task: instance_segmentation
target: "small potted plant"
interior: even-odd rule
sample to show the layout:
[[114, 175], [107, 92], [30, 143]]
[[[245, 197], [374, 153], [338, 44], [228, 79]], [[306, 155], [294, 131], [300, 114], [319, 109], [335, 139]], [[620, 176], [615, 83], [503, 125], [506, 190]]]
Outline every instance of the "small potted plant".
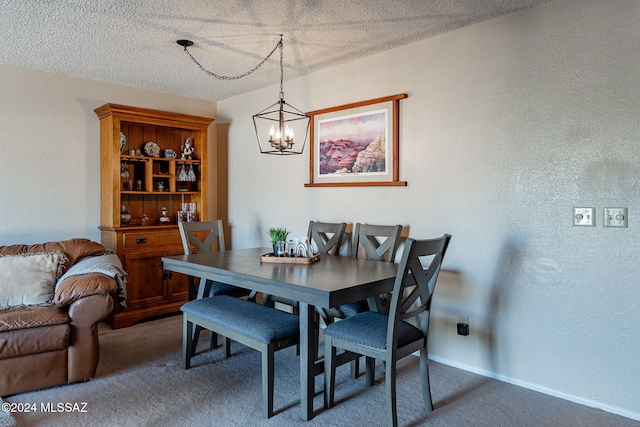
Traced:
[[285, 228], [270, 228], [268, 231], [273, 247], [274, 252], [274, 256], [284, 256], [286, 238], [291, 233]]

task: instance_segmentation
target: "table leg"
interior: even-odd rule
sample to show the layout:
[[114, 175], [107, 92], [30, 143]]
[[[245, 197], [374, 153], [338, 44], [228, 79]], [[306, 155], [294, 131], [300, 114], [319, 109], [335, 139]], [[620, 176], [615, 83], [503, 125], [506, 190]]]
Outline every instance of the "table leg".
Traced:
[[314, 331], [315, 329], [314, 322], [315, 307], [301, 302], [299, 304], [300, 330], [300, 379], [301, 401], [301, 419], [308, 421], [313, 418], [313, 400], [315, 392], [315, 361], [317, 352]]

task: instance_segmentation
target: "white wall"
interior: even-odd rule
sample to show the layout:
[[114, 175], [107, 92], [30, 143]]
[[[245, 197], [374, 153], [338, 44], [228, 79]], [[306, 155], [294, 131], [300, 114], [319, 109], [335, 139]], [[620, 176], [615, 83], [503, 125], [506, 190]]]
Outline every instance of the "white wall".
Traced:
[[63, 76], [4, 65], [0, 65], [0, 200], [0, 245], [23, 243], [37, 243], [79, 237], [100, 241], [98, 228], [100, 219], [100, 127], [94, 109], [106, 103], [114, 103], [210, 117], [215, 117], [217, 107], [214, 103]]
[[[638, 198], [640, 114], [640, 3], [621, 0], [559, 0], [285, 83], [286, 102], [308, 111], [405, 92], [410, 96], [401, 102], [401, 179], [409, 182], [407, 188], [307, 188], [309, 155], [288, 157], [259, 155], [250, 116], [277, 99], [277, 86], [218, 103], [218, 121], [229, 122], [229, 215], [235, 248], [267, 244], [266, 228], [282, 225], [304, 235], [309, 219], [407, 225], [413, 237], [429, 237], [449, 233], [454, 235], [436, 293], [430, 349], [433, 358], [640, 420], [640, 365], [636, 361], [640, 347], [640, 272], [638, 268], [640, 205]], [[629, 207], [629, 229], [611, 229], [602, 227], [603, 206]], [[596, 206], [598, 214], [596, 228], [572, 227], [573, 206]], [[456, 336], [455, 324], [461, 316], [470, 316], [471, 336]]]

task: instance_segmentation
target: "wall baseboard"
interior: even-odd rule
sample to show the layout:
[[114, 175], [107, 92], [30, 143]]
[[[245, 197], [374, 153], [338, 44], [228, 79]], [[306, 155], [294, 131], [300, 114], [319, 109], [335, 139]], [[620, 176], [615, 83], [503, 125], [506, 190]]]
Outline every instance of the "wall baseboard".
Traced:
[[450, 359], [437, 356], [429, 355], [430, 360], [490, 378], [556, 397], [586, 406], [596, 408], [611, 413], [625, 417], [633, 420], [640, 421], [640, 413], [636, 413], [625, 409], [570, 394], [536, 384], [512, 378], [489, 371], [484, 370], [457, 362]]

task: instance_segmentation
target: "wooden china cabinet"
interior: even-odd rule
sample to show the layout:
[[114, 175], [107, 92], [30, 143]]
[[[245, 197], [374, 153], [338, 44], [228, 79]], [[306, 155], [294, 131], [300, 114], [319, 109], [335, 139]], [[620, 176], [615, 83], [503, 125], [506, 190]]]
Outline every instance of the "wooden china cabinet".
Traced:
[[[102, 244], [111, 249], [119, 256], [127, 274], [127, 309], [122, 313], [111, 313], [110, 322], [113, 328], [129, 326], [143, 319], [179, 311], [180, 306], [188, 301], [188, 280], [184, 275], [163, 270], [161, 257], [182, 254], [183, 250], [176, 217], [184, 206], [194, 205], [196, 220], [207, 221], [207, 153], [208, 127], [214, 119], [106, 103], [95, 111], [100, 120], [101, 154], [101, 220], [100, 227]], [[196, 151], [183, 159], [185, 143]]]

